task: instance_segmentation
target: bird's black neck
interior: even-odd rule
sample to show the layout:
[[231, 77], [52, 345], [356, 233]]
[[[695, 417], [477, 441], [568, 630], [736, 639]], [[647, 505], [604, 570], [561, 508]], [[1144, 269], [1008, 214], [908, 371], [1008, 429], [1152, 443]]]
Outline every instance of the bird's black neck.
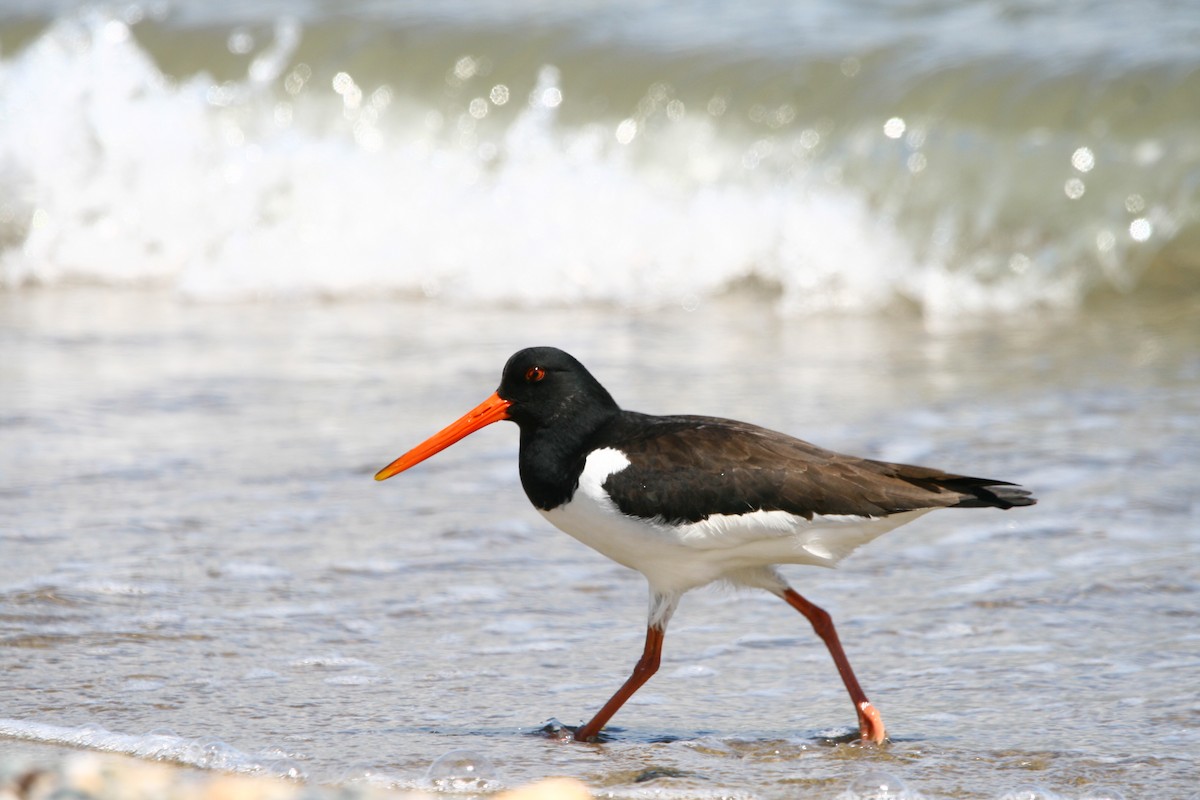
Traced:
[[550, 510], [570, 501], [578, 485], [587, 457], [601, 431], [621, 414], [615, 403], [611, 406], [593, 406], [577, 410], [576, 415], [569, 420], [569, 424], [521, 424], [519, 466], [522, 485], [529, 499], [536, 508]]

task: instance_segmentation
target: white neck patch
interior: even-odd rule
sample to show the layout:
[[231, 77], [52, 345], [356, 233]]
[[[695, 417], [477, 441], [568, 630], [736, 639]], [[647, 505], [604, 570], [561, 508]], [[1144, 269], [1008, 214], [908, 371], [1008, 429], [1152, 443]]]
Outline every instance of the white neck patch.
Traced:
[[590, 453], [586, 460], [584, 468], [579, 480], [579, 490], [583, 491], [590, 497], [596, 497], [607, 496], [601, 487], [608, 477], [621, 471], [628, 467], [631, 463], [624, 453], [614, 448], [601, 448]]

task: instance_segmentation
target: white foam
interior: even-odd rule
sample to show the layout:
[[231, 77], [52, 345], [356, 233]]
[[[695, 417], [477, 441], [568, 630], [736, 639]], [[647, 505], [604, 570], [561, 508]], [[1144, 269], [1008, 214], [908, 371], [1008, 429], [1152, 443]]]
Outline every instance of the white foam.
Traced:
[[642, 151], [620, 143], [611, 124], [565, 127], [556, 120], [561, 89], [555, 69], [545, 68], [527, 106], [493, 141], [474, 135], [469, 114], [447, 121], [412, 100], [342, 81], [341, 98], [328, 88], [291, 98], [273, 87], [301, 36], [296, 24], [283, 24], [243, 81], [221, 84], [202, 74], [177, 84], [164, 76], [120, 20], [94, 10], [58, 20], [33, 44], [0, 65], [0, 174], [5, 185], [0, 213], [12, 221], [0, 243], [0, 285], [154, 282], [201, 299], [418, 293], [456, 302], [566, 303], [600, 301], [635, 307], [690, 306], [751, 276], [778, 288], [779, 304], [791, 314], [825, 310], [870, 311], [905, 296], [933, 311], [1016, 306], [1045, 293], [1045, 287], [975, 285], [970, 275], [916, 262], [903, 237], [855, 192], [817, 177], [767, 178], [746, 167], [745, 144], [718, 134], [710, 120], [682, 121]]
[[169, 732], [153, 732], [143, 735], [133, 735], [114, 732], [95, 726], [73, 728], [13, 719], [0, 719], [0, 737], [82, 748], [98, 751], [124, 754], [140, 758], [168, 761], [209, 769], [250, 774], [274, 774], [285, 775], [287, 771], [276, 773], [267, 761], [242, 752], [224, 742], [209, 740], [186, 739]]

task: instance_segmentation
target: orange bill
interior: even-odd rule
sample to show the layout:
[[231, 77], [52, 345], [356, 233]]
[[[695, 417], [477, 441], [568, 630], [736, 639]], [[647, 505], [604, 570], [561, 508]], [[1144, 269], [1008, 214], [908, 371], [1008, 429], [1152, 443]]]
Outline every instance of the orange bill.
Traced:
[[508, 419], [507, 411], [512, 402], [500, 397], [497, 393], [493, 393], [485, 401], [456, 421], [397, 459], [376, 473], [375, 480], [381, 481], [391, 477], [415, 465], [446, 448], [473, 432], [494, 422]]

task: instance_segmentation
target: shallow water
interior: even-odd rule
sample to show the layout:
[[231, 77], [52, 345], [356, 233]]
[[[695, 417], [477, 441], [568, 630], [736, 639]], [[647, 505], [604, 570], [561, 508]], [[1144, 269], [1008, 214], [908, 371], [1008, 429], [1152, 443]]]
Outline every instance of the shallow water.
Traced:
[[[0, 670], [5, 674], [0, 739], [113, 750], [209, 767], [416, 787], [438, 757], [465, 748], [490, 787], [568, 773], [613, 796], [835, 797], [886, 773], [926, 797], [998, 797], [1028, 783], [1076, 799], [1105, 784], [1131, 797], [1186, 797], [1196, 792], [1200, 746], [1200, 509], [1194, 491], [1200, 442], [1200, 309], [1186, 301], [1097, 309], [1079, 318], [926, 328], [915, 316], [798, 319], [763, 314], [750, 296], [706, 301], [697, 309], [640, 313], [609, 308], [503, 309], [414, 303], [191, 304], [166, 293], [62, 290], [0, 293]], [[822, 645], [796, 614], [769, 595], [705, 590], [687, 595], [670, 627], [661, 672], [615, 717], [612, 742], [585, 746], [538, 734], [548, 720], [584, 722], [622, 681], [640, 651], [646, 602], [644, 581], [547, 526], [527, 504], [516, 477], [516, 429], [494, 425], [384, 485], [370, 479], [375, 470], [485, 397], [512, 350], [552, 342], [578, 355], [625, 406], [649, 412], [711, 413], [752, 420], [845, 451], [1019, 481], [1040, 497], [1033, 509], [939, 512], [881, 538], [834, 570], [786, 569], [797, 589], [834, 613], [849, 655], [894, 739], [885, 749], [827, 742], [853, 725], [853, 713]]]

